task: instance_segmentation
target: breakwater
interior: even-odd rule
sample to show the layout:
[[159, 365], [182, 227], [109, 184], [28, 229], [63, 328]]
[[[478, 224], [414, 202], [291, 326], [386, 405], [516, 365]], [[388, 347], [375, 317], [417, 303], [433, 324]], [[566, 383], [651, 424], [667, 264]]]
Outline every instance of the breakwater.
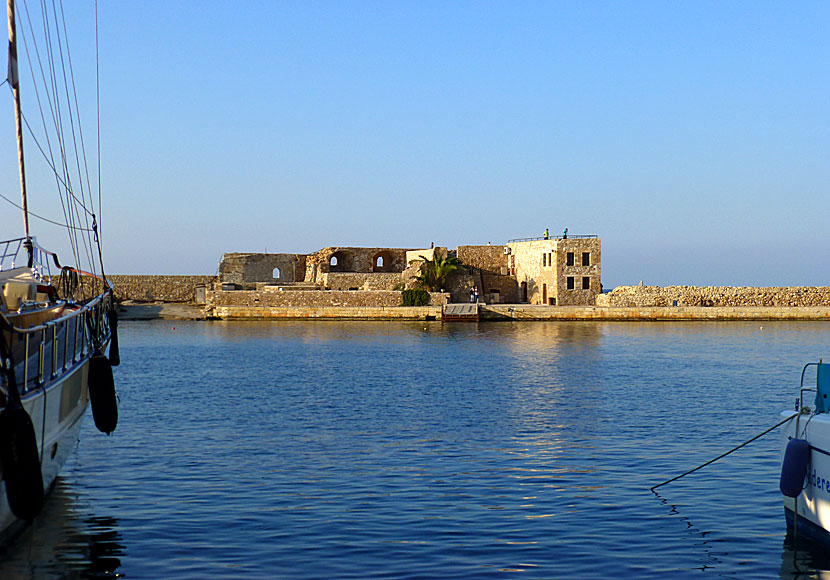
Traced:
[[830, 287], [764, 287], [672, 286], [618, 286], [610, 292], [597, 297], [596, 305], [602, 307], [642, 308], [647, 307], [756, 307], [770, 308], [793, 307], [830, 307]]
[[196, 288], [201, 285], [207, 286], [215, 281], [216, 276], [161, 275], [108, 275], [107, 277], [114, 286], [116, 298], [122, 301], [179, 303], [191, 303], [196, 301]]
[[[126, 302], [168, 304], [168, 309], [146, 310], [150, 307], [132, 307], [132, 315], [142, 318], [194, 318], [193, 312], [184, 313], [170, 309], [177, 305], [192, 305], [197, 302], [197, 287], [205, 286], [206, 308], [198, 308], [201, 317], [237, 319], [440, 319], [441, 306], [448, 300], [447, 294], [435, 293], [431, 296], [431, 307], [400, 307], [400, 292], [390, 291], [280, 289], [262, 286], [257, 290], [237, 290], [221, 291], [214, 276], [113, 275], [108, 278], [114, 283], [117, 299]], [[481, 305], [480, 320], [631, 320], [635, 321], [702, 320], [830, 320], [830, 287], [766, 287], [624, 286], [597, 297], [597, 306], [550, 306], [519, 304], [499, 304]]]
[[830, 320], [830, 306], [802, 307], [636, 307], [550, 307], [531, 305], [487, 305], [480, 308], [480, 319], [490, 321], [507, 320], [526, 321], [745, 321], [785, 320], [789, 321], [804, 320]]

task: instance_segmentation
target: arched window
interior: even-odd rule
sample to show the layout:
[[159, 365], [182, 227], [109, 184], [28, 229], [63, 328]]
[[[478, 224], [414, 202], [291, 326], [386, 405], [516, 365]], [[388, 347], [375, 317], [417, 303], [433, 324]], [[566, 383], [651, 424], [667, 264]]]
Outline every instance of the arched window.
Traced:
[[394, 256], [388, 251], [384, 250], [379, 252], [372, 257], [372, 272], [392, 272], [394, 267]]
[[339, 250], [334, 252], [329, 259], [330, 272], [350, 272], [354, 271], [353, 268], [354, 256], [351, 252], [344, 250]]
[[278, 268], [274, 268], [272, 275], [273, 279], [275, 279], [275, 280], [280, 278], [280, 269]]

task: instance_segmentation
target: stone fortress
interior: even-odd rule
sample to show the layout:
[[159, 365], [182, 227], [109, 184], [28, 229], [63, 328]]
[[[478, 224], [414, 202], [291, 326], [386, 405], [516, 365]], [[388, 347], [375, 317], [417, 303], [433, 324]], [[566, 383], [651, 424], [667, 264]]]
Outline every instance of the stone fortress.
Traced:
[[420, 258], [456, 256], [463, 264], [464, 269], [451, 275], [442, 291], [430, 293], [430, 304], [436, 306], [451, 303], [469, 303], [471, 288], [478, 288], [480, 304], [526, 304], [560, 306], [579, 305], [594, 305], [601, 290], [601, 241], [592, 235], [512, 240], [503, 245], [458, 246], [454, 251], [442, 246], [420, 249], [348, 247], [328, 247], [311, 254], [225, 253], [219, 265], [218, 281], [207, 295], [208, 308], [237, 306], [254, 307], [384, 307], [401, 306], [401, 290], [417, 287], [415, 279], [420, 270]]
[[[166, 304], [169, 312], [176, 304], [196, 310], [190, 317], [232, 319], [298, 318], [357, 319], [449, 319], [450, 311], [469, 304], [471, 288], [478, 288], [477, 316], [487, 320], [830, 320], [830, 287], [762, 287], [620, 286], [604, 293], [601, 278], [601, 240], [595, 235], [562, 236], [510, 240], [502, 245], [470, 245], [446, 248], [327, 247], [311, 254], [224, 253], [215, 276], [110, 276], [119, 300], [133, 308], [156, 309], [163, 314], [164, 308], [147, 304]], [[436, 257], [456, 256], [465, 267], [448, 278], [444, 288], [429, 293], [429, 306], [403, 306], [402, 290], [416, 287], [421, 258], [432, 259]]]

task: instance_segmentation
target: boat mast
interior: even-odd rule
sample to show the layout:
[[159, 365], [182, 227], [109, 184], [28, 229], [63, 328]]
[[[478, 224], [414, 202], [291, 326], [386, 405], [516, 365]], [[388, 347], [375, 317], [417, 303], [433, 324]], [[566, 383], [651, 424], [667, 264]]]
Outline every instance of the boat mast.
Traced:
[[25, 245], [29, 253], [29, 266], [32, 262], [33, 251], [29, 227], [26, 183], [23, 146], [22, 115], [21, 110], [17, 52], [14, 0], [7, 0], [8, 25], [9, 37], [8, 72], [7, 79], [12, 88], [15, 107], [15, 118], [20, 178], [24, 229], [26, 241]]

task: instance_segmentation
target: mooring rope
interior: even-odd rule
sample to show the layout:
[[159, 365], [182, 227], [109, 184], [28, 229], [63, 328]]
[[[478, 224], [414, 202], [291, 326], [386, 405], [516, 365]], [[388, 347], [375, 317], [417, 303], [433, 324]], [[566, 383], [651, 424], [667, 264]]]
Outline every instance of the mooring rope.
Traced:
[[684, 473], [651, 487], [650, 490], [653, 491], [657, 488], [677, 480], [698, 470], [726, 456], [743, 447], [765, 435], [780, 426], [798, 416], [801, 413], [795, 413], [759, 434], [724, 453]]

